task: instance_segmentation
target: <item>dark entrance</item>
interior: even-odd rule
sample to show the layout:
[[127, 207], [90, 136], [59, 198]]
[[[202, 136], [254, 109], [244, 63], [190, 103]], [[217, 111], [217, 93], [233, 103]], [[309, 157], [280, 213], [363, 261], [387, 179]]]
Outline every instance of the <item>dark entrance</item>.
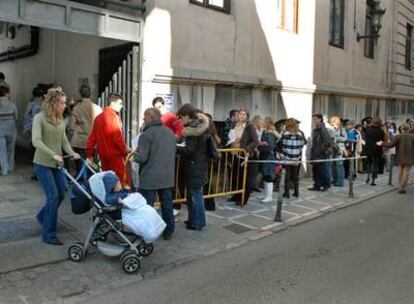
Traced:
[[108, 85], [111, 80], [113, 76], [131, 51], [133, 47], [139, 45], [135, 43], [128, 43], [120, 45], [102, 49], [99, 52], [99, 93], [102, 93]]

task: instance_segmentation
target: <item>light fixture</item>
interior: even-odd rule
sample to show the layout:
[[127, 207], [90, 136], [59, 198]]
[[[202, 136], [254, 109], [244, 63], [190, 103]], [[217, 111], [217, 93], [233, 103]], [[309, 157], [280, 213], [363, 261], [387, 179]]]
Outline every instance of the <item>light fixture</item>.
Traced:
[[381, 1], [371, 1], [373, 8], [369, 14], [371, 18], [371, 30], [369, 35], [360, 35], [358, 32], [356, 38], [358, 42], [362, 39], [375, 39], [375, 41], [380, 37], [379, 32], [382, 26], [382, 16], [386, 13], [386, 9], [381, 7], [380, 2]]

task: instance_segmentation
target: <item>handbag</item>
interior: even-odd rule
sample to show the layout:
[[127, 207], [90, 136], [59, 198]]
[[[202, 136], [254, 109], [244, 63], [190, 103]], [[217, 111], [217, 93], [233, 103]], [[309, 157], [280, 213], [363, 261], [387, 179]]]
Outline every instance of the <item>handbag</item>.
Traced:
[[[92, 208], [92, 203], [91, 201], [76, 184], [74, 184], [72, 190], [72, 196], [70, 200], [71, 202], [71, 207], [72, 213], [78, 215], [86, 213]], [[83, 188], [83, 190], [88, 192], [89, 194], [87, 183], [79, 185]]]

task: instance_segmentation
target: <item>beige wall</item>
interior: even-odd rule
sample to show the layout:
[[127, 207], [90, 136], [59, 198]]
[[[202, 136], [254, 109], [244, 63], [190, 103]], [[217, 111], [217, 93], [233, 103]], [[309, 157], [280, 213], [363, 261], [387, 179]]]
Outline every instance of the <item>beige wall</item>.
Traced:
[[[298, 98], [298, 92], [313, 90], [313, 80], [314, 34], [315, 22], [314, 17], [315, 1], [300, 1], [298, 34], [277, 29], [276, 1], [251, 0], [233, 1], [230, 15], [194, 5], [187, 0], [155, 0], [147, 2], [148, 7], [144, 32], [142, 81], [142, 105], [140, 112], [150, 105], [152, 98], [157, 94], [174, 93], [178, 101], [191, 102], [214, 114], [215, 118], [221, 120], [226, 118], [228, 110], [235, 107], [246, 106], [255, 114], [267, 115], [276, 118], [295, 114], [293, 109], [307, 112], [303, 116], [310, 116], [312, 98], [310, 94], [305, 98]], [[217, 99], [217, 85], [224, 84], [251, 88], [251, 101], [232, 99], [227, 100]], [[286, 91], [294, 90], [293, 94], [279, 94], [275, 91], [282, 88]], [[237, 95], [240, 90], [236, 88], [232, 93]]]
[[365, 21], [366, 1], [356, 0], [345, 0], [344, 49], [334, 47], [329, 44], [330, 0], [317, 0], [315, 55], [314, 83], [322, 90], [330, 91], [338, 93], [343, 92], [348, 94], [371, 95], [385, 95], [390, 92], [391, 88], [390, 73], [391, 69], [392, 47], [393, 11], [393, 0], [382, 0], [381, 5], [387, 10], [382, 20], [383, 24], [375, 51], [374, 59], [368, 58], [364, 56], [364, 40], [356, 42], [356, 35], [358, 32], [363, 36], [365, 32]]
[[[409, 99], [414, 100], [414, 37], [412, 40], [412, 51], [411, 55], [412, 61], [412, 66], [411, 70], [406, 69], [405, 64], [407, 24], [408, 23], [414, 26], [414, 1], [410, 0], [398, 0], [394, 14], [395, 22], [394, 37], [394, 76], [393, 95], [400, 99]], [[413, 34], [414, 36], [414, 29]]]

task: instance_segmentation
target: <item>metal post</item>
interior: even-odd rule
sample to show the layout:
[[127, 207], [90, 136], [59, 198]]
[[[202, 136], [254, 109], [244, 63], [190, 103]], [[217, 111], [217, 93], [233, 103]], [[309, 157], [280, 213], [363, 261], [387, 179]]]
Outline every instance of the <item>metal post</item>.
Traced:
[[277, 201], [277, 207], [276, 214], [274, 220], [274, 221], [278, 222], [282, 222], [281, 214], [282, 212], [283, 197], [283, 193], [282, 189], [284, 189], [285, 183], [285, 178], [286, 172], [285, 168], [283, 168], [281, 174], [279, 188], [278, 196]]
[[392, 184], [393, 174], [393, 169], [395, 162], [395, 155], [390, 155], [389, 172], [389, 176], [388, 185], [390, 186], [394, 185]]
[[[243, 178], [242, 187], [243, 191], [241, 195], [241, 199], [240, 204], [241, 207], [244, 207], [244, 202], [246, 194], [246, 186], [248, 170], [248, 165], [249, 153], [246, 152], [244, 155], [244, 162], [243, 167], [244, 165], [243, 172]], [[239, 160], [239, 164], [238, 165], [240, 169], [240, 158]], [[238, 182], [237, 183], [238, 185]]]
[[349, 174], [348, 178], [349, 182], [349, 197], [352, 198], [354, 197], [353, 184], [354, 166], [355, 159], [354, 158], [350, 158], [349, 161]]

